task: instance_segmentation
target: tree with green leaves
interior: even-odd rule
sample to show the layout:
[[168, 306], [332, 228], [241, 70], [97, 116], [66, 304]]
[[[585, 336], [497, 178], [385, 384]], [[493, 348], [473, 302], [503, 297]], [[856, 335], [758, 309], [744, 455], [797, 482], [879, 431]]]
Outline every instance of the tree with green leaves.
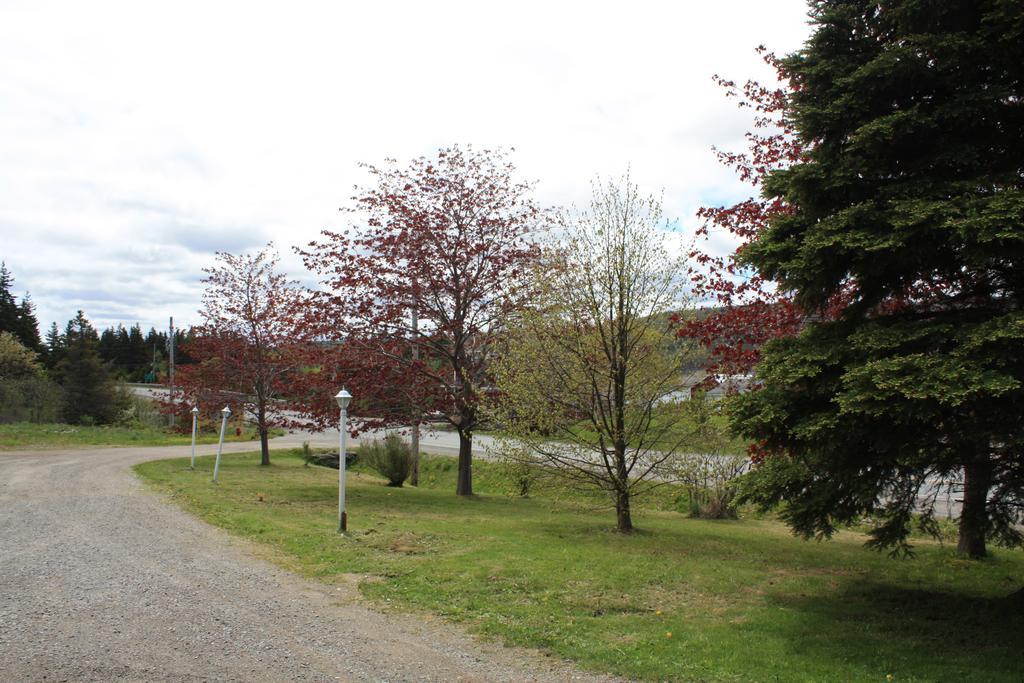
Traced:
[[25, 346], [12, 334], [8, 332], [0, 332], [0, 380], [7, 380], [40, 377], [42, 373], [42, 368], [38, 361], [37, 354]]
[[983, 0], [941, 2], [823, 0], [810, 4], [814, 32], [804, 48], [779, 62], [790, 84], [784, 117], [804, 149], [797, 161], [764, 177], [763, 195], [786, 205], [743, 250], [742, 260], [789, 295], [807, 317], [801, 333], [768, 343], [756, 372], [764, 387], [734, 400], [733, 423], [742, 434], [757, 441], [758, 465], [745, 481], [744, 498], [768, 507], [784, 501], [783, 516], [804, 536], [830, 536], [837, 525], [868, 514], [876, 520], [872, 544], [909, 553], [908, 536], [915, 523], [934, 531], [938, 497], [947, 489], [960, 502], [958, 551], [971, 558], [986, 556], [988, 540], [1015, 547], [1024, 541], [1019, 525], [1024, 519], [1024, 109], [1024, 24], [1020, 3]]
[[21, 422], [53, 422], [57, 419], [61, 404], [62, 393], [59, 387], [45, 377], [42, 366], [38, 360], [38, 354], [28, 348], [14, 335], [8, 332], [0, 332], [0, 423]]
[[671, 256], [665, 246], [669, 235], [658, 197], [643, 196], [627, 175], [621, 182], [595, 183], [590, 208], [565, 216], [562, 240], [549, 246], [537, 270], [530, 306], [506, 319], [502, 350], [491, 366], [498, 392], [492, 402], [491, 415], [514, 438], [508, 455], [516, 460], [541, 467], [580, 486], [604, 492], [615, 508], [618, 532], [632, 532], [632, 501], [674, 473], [670, 464], [687, 439], [676, 427], [682, 416], [675, 403], [682, 389], [684, 364], [689, 360], [689, 343], [676, 339], [670, 315], [686, 306], [680, 260]]

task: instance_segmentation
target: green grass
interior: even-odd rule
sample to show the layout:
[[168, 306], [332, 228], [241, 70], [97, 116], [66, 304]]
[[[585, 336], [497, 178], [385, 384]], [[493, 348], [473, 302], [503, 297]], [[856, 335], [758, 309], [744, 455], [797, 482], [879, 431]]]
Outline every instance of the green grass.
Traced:
[[349, 572], [380, 577], [359, 585], [366, 596], [405, 609], [429, 611], [469, 626], [472, 631], [510, 643], [540, 648], [577, 661], [580, 666], [638, 679], [721, 681], [885, 681], [888, 673], [897, 681], [1020, 681], [1024, 644], [1024, 617], [1003, 599], [1024, 581], [1024, 552], [1003, 550], [984, 562], [962, 561], [947, 547], [921, 541], [915, 560], [893, 560], [862, 548], [862, 535], [845, 531], [828, 543], [803, 542], [772, 520], [721, 522], [689, 519], [677, 513], [643, 509], [634, 516], [639, 532], [626, 536], [612, 532], [613, 514], [574, 495], [522, 499], [506, 495], [513, 488], [503, 467], [482, 462], [474, 463], [475, 488], [482, 494], [466, 500], [454, 497], [455, 462], [442, 457], [423, 461], [420, 488], [387, 489], [378, 478], [356, 471], [349, 480], [350, 537], [336, 536], [336, 471], [303, 465], [298, 456], [280, 452], [270, 468], [260, 468], [251, 454], [226, 456], [218, 486], [209, 482], [210, 458], [190, 472], [185, 459], [148, 462], [135, 468], [142, 477], [203, 519], [272, 548], [271, 556], [289, 568], [331, 583]]
[[[0, 451], [31, 449], [50, 449], [99, 446], [146, 446], [187, 445], [191, 443], [191, 436], [148, 427], [88, 426], [45, 423], [13, 423], [0, 425]], [[246, 441], [257, 438], [252, 430], [248, 428], [238, 437], [231, 430], [225, 437], [225, 441]], [[218, 434], [200, 434], [196, 443], [217, 443]]]

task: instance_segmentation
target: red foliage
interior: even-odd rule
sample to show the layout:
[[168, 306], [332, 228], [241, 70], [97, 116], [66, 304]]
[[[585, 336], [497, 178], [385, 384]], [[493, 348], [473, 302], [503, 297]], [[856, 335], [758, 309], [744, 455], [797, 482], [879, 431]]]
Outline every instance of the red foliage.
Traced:
[[[829, 300], [822, 310], [806, 311], [797, 306], [792, 297], [741, 264], [740, 257], [746, 246], [757, 240], [773, 219], [792, 210], [780, 197], [750, 198], [730, 206], [701, 208], [697, 214], [704, 220], [696, 234], [707, 242], [713, 232], [726, 232], [740, 242], [733, 253], [720, 257], [699, 246], [689, 253], [693, 263], [689, 271], [695, 295], [712, 307], [694, 320], [679, 320], [679, 336], [694, 338], [711, 351], [706, 369], [711, 374], [749, 374], [760, 359], [760, 347], [772, 339], [796, 334], [808, 318], [833, 319], [856, 308], [857, 281], [849, 279]], [[772, 89], [750, 80], [739, 91], [735, 83], [716, 76], [714, 80], [727, 89], [727, 96], [739, 98], [739, 107], [755, 110], [754, 132], [747, 132], [748, 153], [716, 151], [721, 162], [735, 169], [739, 177], [757, 191], [767, 174], [795, 163], [808, 161], [807, 150], [813, 147], [800, 142], [787, 118], [787, 93], [798, 92], [799, 83], [790, 79], [777, 58], [762, 47], [757, 50], [776, 71], [780, 85]], [[933, 277], [908, 283], [902, 292], [884, 299], [863, 314], [886, 315], [909, 309], [921, 311], [959, 307], [977, 291], [984, 291], [986, 285], [969, 272], [935, 273]]]
[[[693, 264], [689, 270], [695, 296], [711, 307], [693, 320], [680, 320], [679, 336], [696, 339], [711, 352], [706, 369], [710, 374], [748, 374], [760, 359], [760, 347], [771, 339], [797, 333], [805, 316], [787, 295], [779, 292], [770, 282], [738, 264], [743, 249], [767, 227], [772, 218], [790, 210], [780, 198], [762, 199], [750, 197], [731, 206], [701, 208], [697, 215], [704, 220], [697, 232], [706, 245], [713, 231], [729, 233], [740, 241], [734, 252], [725, 256], [714, 255], [704, 246], [696, 246], [689, 255]], [[785, 118], [786, 92], [784, 87], [769, 88], [749, 80], [739, 92], [735, 83], [716, 76], [714, 80], [727, 89], [727, 96], [739, 98], [739, 107], [755, 110], [754, 131], [746, 134], [749, 150], [746, 154], [715, 150], [721, 162], [734, 168], [741, 179], [757, 190], [766, 174], [800, 160], [803, 154], [801, 145]], [[766, 62], [776, 69], [780, 82], [785, 82], [785, 74], [775, 56], [759, 48]]]
[[502, 152], [454, 147], [440, 150], [434, 158], [420, 157], [404, 167], [389, 159], [382, 167], [365, 165], [376, 181], [372, 187], [358, 188], [350, 213], [365, 221], [342, 232], [324, 231], [322, 239], [299, 251], [308, 268], [324, 276], [325, 291], [317, 293], [309, 324], [314, 335], [340, 343], [357, 362], [345, 381], [363, 393], [353, 392], [363, 415], [372, 416], [381, 424], [408, 424], [414, 413], [438, 411], [460, 434], [460, 493], [466, 493], [472, 431], [480, 424], [479, 400], [490, 384], [486, 369], [504, 319], [528, 298], [527, 266], [539, 254], [529, 235], [543, 215], [530, 197], [531, 185], [514, 179], [514, 168]]
[[282, 274], [275, 272], [276, 256], [269, 246], [254, 255], [217, 254], [218, 265], [208, 269], [201, 313], [203, 323], [194, 329], [195, 337], [184, 349], [196, 362], [178, 368], [173, 408], [185, 417], [192, 406], [198, 405], [204, 416], [216, 422], [225, 404], [236, 414], [245, 413], [257, 426], [264, 448], [264, 461], [268, 459], [266, 440], [268, 430], [274, 427], [296, 428], [310, 425], [302, 394], [310, 369], [316, 367], [320, 359], [319, 349], [302, 335], [300, 322], [305, 298], [302, 290]]

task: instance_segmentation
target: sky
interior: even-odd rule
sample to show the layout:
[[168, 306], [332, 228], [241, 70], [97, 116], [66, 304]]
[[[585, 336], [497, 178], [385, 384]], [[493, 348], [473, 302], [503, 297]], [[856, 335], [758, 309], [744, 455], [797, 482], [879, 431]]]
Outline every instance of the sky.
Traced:
[[627, 168], [645, 193], [664, 193], [665, 214], [677, 221], [681, 240], [697, 226], [696, 209], [749, 197], [749, 191], [716, 161], [712, 146], [740, 150], [751, 119], [711, 81], [714, 73], [739, 81], [772, 77], [754, 50], [760, 43], [781, 55], [799, 48], [809, 34], [805, 2], [796, 0], [689, 2], [342, 2], [63, 2], [0, 0], [0, 257], [14, 276], [16, 296], [31, 293], [43, 333], [52, 320], [62, 327], [81, 308], [98, 328], [117, 324], [165, 327], [171, 315], [179, 327], [199, 323], [203, 268], [214, 264], [214, 251], [247, 252], [273, 241], [281, 252], [283, 271], [310, 285], [316, 282], [290, 248], [308, 243], [323, 229], [340, 229], [349, 220], [338, 211], [368, 179], [358, 162], [408, 160], [456, 143], [508, 148], [522, 178], [536, 182], [536, 199], [544, 206], [586, 205], [593, 177], [619, 177]]

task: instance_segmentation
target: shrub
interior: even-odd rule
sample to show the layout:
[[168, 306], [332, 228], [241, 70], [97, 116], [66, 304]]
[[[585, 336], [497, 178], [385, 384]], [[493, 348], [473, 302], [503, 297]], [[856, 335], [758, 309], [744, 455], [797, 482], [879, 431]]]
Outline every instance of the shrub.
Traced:
[[691, 517], [715, 519], [737, 518], [737, 513], [733, 503], [736, 493], [736, 479], [748, 468], [749, 458], [731, 451], [729, 433], [721, 418], [721, 404], [712, 401], [701, 393], [683, 406], [692, 425], [691, 439], [700, 451], [679, 455], [675, 464], [677, 480], [686, 486], [688, 494], [688, 512]]
[[[167, 417], [161, 413], [157, 403], [151, 399], [133, 394], [125, 386], [118, 386], [118, 396], [116, 403], [120, 408], [116, 423], [121, 426], [162, 430], [167, 425]], [[191, 417], [186, 424], [189, 434], [191, 430]]]
[[25, 346], [11, 333], [5, 331], [0, 333], [0, 380], [15, 380], [33, 378], [38, 378], [42, 376], [42, 369], [39, 363], [37, 354]]
[[410, 446], [398, 434], [388, 434], [383, 441], [374, 440], [367, 444], [360, 446], [360, 458], [370, 467], [375, 470], [388, 481], [387, 486], [401, 487], [409, 474], [412, 462], [412, 455]]
[[54, 383], [39, 377], [26, 377], [28, 378], [0, 380], [0, 423], [30, 422], [37, 423], [50, 423], [58, 421], [63, 400], [62, 389]]
[[[333, 469], [338, 469], [339, 458], [337, 449], [319, 448], [314, 448], [309, 445], [309, 442], [303, 442], [302, 446], [291, 451], [303, 460], [306, 467], [311, 465], [325, 467]], [[352, 468], [358, 461], [358, 453], [348, 449], [346, 456], [347, 467]]]

